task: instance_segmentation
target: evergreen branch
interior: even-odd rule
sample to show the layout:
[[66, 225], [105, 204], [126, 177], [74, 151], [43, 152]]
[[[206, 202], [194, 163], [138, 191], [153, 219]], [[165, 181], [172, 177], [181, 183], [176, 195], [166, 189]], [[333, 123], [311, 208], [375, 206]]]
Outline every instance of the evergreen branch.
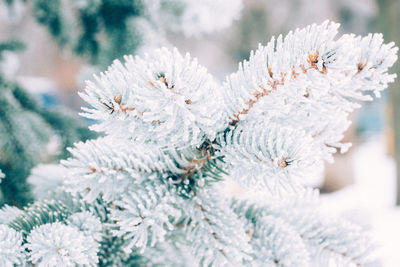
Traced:
[[[267, 83], [267, 89], [260, 85], [254, 91], [251, 98], [244, 102], [247, 107], [246, 107], [234, 114], [230, 118], [230, 125], [234, 126], [240, 121], [239, 116], [244, 114], [248, 114], [251, 108], [258, 102], [260, 98], [267, 96], [274, 91], [278, 89], [278, 85], [284, 87], [286, 82], [292, 82], [298, 77], [303, 74], [307, 74], [308, 70], [314, 69], [321, 72], [323, 74], [327, 74], [327, 69], [324, 61], [321, 58], [322, 64], [322, 68], [320, 71], [318, 67], [320, 57], [318, 52], [310, 52], [307, 59], [306, 63], [302, 63], [297, 66], [293, 65], [292, 64], [291, 71], [285, 72], [281, 72], [278, 74], [274, 74], [274, 72], [269, 65], [267, 69], [269, 75]], [[307, 98], [309, 95], [308, 90], [303, 96]], [[280, 78], [275, 78], [277, 76]], [[304, 65], [307, 64], [307, 67]]]
[[30, 233], [33, 228], [44, 224], [56, 222], [65, 220], [71, 213], [69, 209], [60, 201], [48, 200], [44, 200], [46, 201], [37, 202], [25, 208], [23, 214], [19, 215], [7, 225], [20, 232], [24, 235], [24, 238]]
[[[90, 82], [81, 96], [93, 107], [84, 109], [86, 116], [99, 121], [92, 128], [106, 133], [107, 137], [76, 144], [70, 151], [72, 157], [62, 163], [67, 169], [65, 188], [76, 196], [62, 194], [32, 205], [7, 224], [15, 229], [0, 228], [0, 241], [19, 250], [19, 244], [25, 242], [28, 263], [54, 262], [60, 265], [95, 264], [105, 265], [160, 264], [152, 257], [162, 254], [164, 262], [182, 265], [183, 259], [170, 259], [188, 248], [194, 265], [213, 266], [235, 265], [302, 266], [325, 266], [334, 261], [341, 265], [369, 266], [375, 263], [372, 242], [359, 228], [345, 222], [327, 219], [317, 210], [318, 191], [301, 186], [302, 178], [339, 148], [343, 151], [349, 146], [340, 142], [348, 125], [347, 115], [358, 106], [360, 101], [370, 100], [369, 91], [378, 95], [395, 77], [387, 69], [395, 62], [397, 50], [392, 44], [384, 44], [381, 35], [370, 35], [363, 38], [350, 35], [334, 40], [338, 25], [326, 22], [319, 26], [313, 25], [273, 40], [250, 55], [250, 59], [239, 66], [239, 71], [229, 77], [220, 88], [206, 70], [188, 55], [182, 57], [177, 50], [162, 49], [142, 58], [126, 57], [125, 64], [117, 61], [94, 82]], [[238, 186], [233, 205], [225, 184]], [[120, 21], [103, 14], [110, 25]], [[19, 242], [19, 234], [23, 234], [24, 240]], [[13, 265], [20, 259], [11, 259]], [[223, 173], [226, 184], [221, 183]], [[0, 255], [10, 257], [0, 250]]]
[[134, 248], [138, 248], [142, 254], [148, 246], [153, 247], [158, 243], [163, 241], [167, 232], [173, 230], [172, 220], [181, 216], [180, 211], [175, 207], [182, 203], [177, 203], [177, 198], [172, 195], [168, 190], [167, 186], [157, 181], [146, 181], [141, 184], [136, 184], [131, 186], [131, 190], [127, 191], [120, 200], [114, 201], [111, 207], [111, 218], [115, 221], [116, 235], [121, 237], [126, 240], [124, 251], [130, 251]]
[[[271, 192], [265, 192], [243, 202], [241, 201], [234, 202], [233, 208], [238, 215], [246, 218], [254, 227], [253, 237], [250, 243], [256, 246], [265, 246], [265, 248], [271, 251], [260, 257], [271, 257], [275, 255], [274, 261], [278, 261], [285, 266], [288, 266], [282, 263], [286, 260], [290, 262], [292, 258], [290, 254], [292, 250], [287, 250], [288, 246], [295, 245], [305, 247], [310, 254], [305, 258], [298, 258], [299, 260], [304, 261], [308, 264], [313, 261], [318, 265], [323, 265], [331, 259], [340, 262], [354, 263], [357, 266], [367, 266], [376, 264], [376, 260], [375, 256], [372, 252], [375, 247], [369, 236], [361, 231], [360, 227], [345, 221], [336, 219], [326, 218], [318, 211], [316, 193], [310, 190], [302, 190], [296, 194], [291, 193], [285, 197], [277, 196]], [[285, 239], [279, 238], [279, 243], [276, 238], [286, 231], [292, 231]], [[255, 254], [253, 259], [258, 260], [260, 254]], [[265, 245], [269, 242], [275, 242], [273, 246]], [[298, 251], [302, 249], [298, 248], [292, 251]], [[296, 257], [300, 254], [292, 254]], [[300, 255], [306, 256], [303, 252]], [[293, 241], [294, 237], [298, 241]]]
[[[218, 120], [221, 116], [220, 111], [214, 109], [220, 99], [214, 79], [209, 75], [204, 67], [198, 65], [197, 60], [191, 58], [189, 54], [182, 56], [177, 50], [171, 51], [164, 48], [156, 51], [153, 55], [146, 55], [144, 59], [130, 56], [125, 58], [125, 64], [115, 61], [107, 71], [96, 78], [96, 83], [88, 82], [85, 92], [79, 95], [94, 108], [85, 108], [82, 115], [91, 119], [99, 120], [98, 124], [91, 126], [92, 129], [117, 136], [131, 138], [138, 142], [149, 142], [180, 149], [190, 146], [199, 147], [206, 139], [214, 140], [217, 132], [223, 129]], [[123, 127], [129, 123], [129, 127]], [[124, 77], [121, 81], [120, 77]]]
[[2, 54], [6, 51], [11, 51], [15, 52], [17, 51], [21, 51], [25, 49], [25, 44], [18, 40], [8, 40], [10, 41], [2, 42], [0, 44], [0, 61], [2, 58]]
[[202, 190], [194, 199], [190, 200], [191, 204], [191, 208], [189, 212], [190, 224], [186, 228], [187, 236], [192, 248], [192, 254], [197, 258], [201, 265], [206, 266], [220, 266], [226, 264], [241, 264], [242, 261], [249, 258], [248, 254], [252, 251], [248, 243], [249, 239], [245, 232], [245, 228], [243, 222], [233, 213], [225, 199], [220, 197], [215, 187]]
[[257, 51], [251, 54], [250, 59], [240, 64], [237, 72], [229, 76], [223, 86], [226, 113], [231, 123], [230, 128], [240, 120], [257, 120], [262, 117], [276, 123], [290, 125], [297, 129], [303, 129], [316, 139], [315, 143], [321, 146], [325, 160], [331, 160], [331, 153], [336, 152], [336, 148], [340, 148], [342, 153], [348, 149], [349, 145], [340, 143], [344, 132], [349, 124], [347, 120], [348, 113], [360, 106], [358, 102], [372, 99], [368, 92], [373, 92], [377, 95], [394, 79], [395, 75], [387, 73], [388, 69], [397, 60], [397, 49], [393, 43], [384, 44], [381, 34], [369, 35], [363, 38], [352, 35], [345, 35], [338, 40], [334, 40], [338, 28], [338, 24], [326, 22], [321, 25], [311, 25], [306, 28], [289, 33], [286, 37], [279, 36], [275, 43], [275, 37], [265, 46], [260, 45]]

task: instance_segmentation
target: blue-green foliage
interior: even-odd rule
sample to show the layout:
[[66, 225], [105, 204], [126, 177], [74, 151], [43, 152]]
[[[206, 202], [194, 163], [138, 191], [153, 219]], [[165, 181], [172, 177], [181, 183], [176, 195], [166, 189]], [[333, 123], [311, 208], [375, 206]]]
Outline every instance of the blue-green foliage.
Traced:
[[[95, 137], [96, 134], [88, 130], [85, 124], [77, 119], [65, 113], [47, 109], [38, 104], [36, 100], [31, 96], [21, 87], [13, 81], [9, 81], [0, 74], [0, 168], [6, 176], [0, 185], [1, 192], [0, 205], [6, 203], [22, 207], [33, 200], [33, 198], [26, 180], [30, 173], [31, 168], [46, 158], [46, 146], [52, 136], [59, 135], [61, 140], [61, 153], [52, 160], [68, 156], [68, 152], [64, 149], [70, 146], [77, 141]], [[12, 51], [21, 50], [24, 46], [20, 42], [14, 41], [11, 41], [0, 44], [0, 60], [3, 51]]]
[[[229, 76], [224, 84], [218, 85], [203, 67], [188, 55], [184, 57], [176, 50], [161, 49], [143, 58], [126, 57], [125, 65], [117, 61], [107, 71], [88, 84], [81, 96], [93, 107], [84, 109], [84, 115], [98, 121], [90, 128], [106, 133], [106, 137], [77, 143], [69, 150], [71, 157], [61, 163], [65, 168], [63, 190], [46, 200], [36, 202], [20, 214], [9, 208], [2, 211], [18, 215], [7, 224], [19, 232], [3, 226], [0, 241], [18, 250], [18, 242], [26, 249], [24, 257], [29, 264], [76, 265], [124, 266], [129, 265], [166, 266], [328, 266], [335, 263], [339, 266], [375, 266], [374, 246], [369, 237], [358, 227], [345, 221], [328, 218], [318, 210], [318, 192], [305, 186], [303, 182], [314, 166], [331, 157], [338, 147], [343, 151], [349, 146], [340, 142], [348, 125], [347, 115], [363, 101], [372, 99], [365, 91], [374, 91], [377, 96], [395, 77], [387, 71], [397, 59], [397, 50], [392, 43], [384, 44], [380, 34], [363, 37], [346, 35], [335, 41], [338, 24], [325, 22], [320, 25], [312, 25], [272, 40], [266, 46], [262, 46], [239, 66], [239, 71]], [[0, 255], [15, 263], [19, 261], [1, 250]], [[17, 239], [20, 233], [27, 235], [24, 241]]]
[[[35, 18], [38, 22], [46, 27], [51, 35], [61, 47], [65, 47], [73, 51], [79, 56], [85, 57], [93, 64], [105, 66], [111, 63], [113, 59], [120, 58], [124, 55], [133, 53], [140, 42], [140, 37], [135, 28], [129, 25], [129, 21], [134, 18], [142, 15], [143, 4], [141, 0], [101, 0], [97, 1], [91, 0], [86, 0], [78, 2], [70, 1], [66, 4], [59, 0], [50, 1], [44, 0], [33, 0], [33, 9]], [[67, 8], [72, 8], [75, 16], [72, 20], [64, 13]]]

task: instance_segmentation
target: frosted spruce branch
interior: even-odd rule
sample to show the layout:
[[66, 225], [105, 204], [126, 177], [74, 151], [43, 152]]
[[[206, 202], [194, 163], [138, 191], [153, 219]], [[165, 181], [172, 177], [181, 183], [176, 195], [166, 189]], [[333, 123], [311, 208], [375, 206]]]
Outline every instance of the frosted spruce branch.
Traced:
[[[397, 59], [397, 50], [392, 43], [384, 44], [380, 33], [363, 37], [345, 35], [336, 40], [338, 24], [326, 22], [291, 32], [285, 37], [280, 36], [251, 53], [249, 60], [241, 63], [237, 72], [229, 76], [220, 86], [207, 71], [188, 55], [183, 56], [176, 50], [160, 49], [142, 58], [127, 56], [124, 63], [118, 61], [88, 84], [81, 96], [91, 107], [83, 108], [83, 116], [96, 120], [91, 129], [105, 133], [105, 137], [77, 144], [70, 151], [73, 157], [61, 163], [65, 168], [64, 183], [61, 189], [73, 194], [51, 200], [43, 200], [22, 212], [7, 225], [23, 235], [22, 245], [28, 253], [28, 262], [45, 266], [55, 262], [58, 266], [77, 265], [125, 266], [134, 264], [188, 266], [182, 259], [190, 259], [190, 266], [325, 266], [334, 261], [339, 266], [373, 266], [377, 264], [373, 241], [360, 228], [342, 220], [326, 218], [318, 209], [318, 192], [303, 185], [304, 179], [325, 160], [330, 160], [338, 148], [344, 153], [350, 144], [342, 144], [343, 133], [349, 125], [348, 114], [365, 101], [372, 99], [372, 93], [377, 96], [396, 77], [387, 70]], [[234, 185], [235, 193], [228, 190], [227, 184]], [[76, 240], [70, 240], [70, 234], [80, 237]], [[3, 212], [16, 212], [4, 207]], [[91, 245], [82, 247], [84, 241]], [[58, 240], [49, 243], [42, 240]]]

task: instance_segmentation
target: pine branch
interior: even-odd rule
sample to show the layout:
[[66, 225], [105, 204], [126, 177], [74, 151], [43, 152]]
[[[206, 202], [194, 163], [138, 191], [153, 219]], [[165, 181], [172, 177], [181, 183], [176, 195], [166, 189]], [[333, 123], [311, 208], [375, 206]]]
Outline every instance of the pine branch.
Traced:
[[[324, 217], [318, 209], [318, 191], [303, 186], [301, 180], [339, 148], [344, 152], [350, 145], [340, 143], [348, 124], [347, 117], [362, 101], [371, 100], [369, 93], [379, 94], [395, 77], [387, 72], [398, 56], [393, 44], [384, 44], [381, 35], [370, 35], [364, 38], [347, 35], [335, 40], [338, 25], [326, 22], [319, 26], [314, 25], [271, 41], [266, 47], [262, 46], [229, 77], [222, 87], [189, 55], [181, 56], [177, 50], [162, 49], [142, 58], [127, 57], [124, 64], [118, 61], [88, 85], [81, 95], [93, 108], [84, 108], [84, 116], [98, 120], [93, 129], [106, 133], [107, 137], [76, 144], [70, 151], [72, 157], [62, 163], [68, 170], [65, 177], [65, 189], [75, 195], [61, 194], [50, 200], [35, 203], [8, 224], [23, 234], [27, 249], [28, 262], [35, 264], [50, 261], [62, 264], [112, 265], [159, 264], [183, 265], [182, 253], [190, 249], [188, 257], [194, 265], [210, 266], [241, 265], [292, 266], [325, 266], [333, 262], [343, 265], [368, 266], [376, 264], [373, 243], [361, 229], [349, 223]], [[6, 244], [18, 244], [18, 238], [7, 238], [14, 230], [5, 227]], [[226, 188], [226, 184], [236, 184], [235, 200]]]
[[[251, 244], [270, 251], [261, 256], [257, 254], [253, 255], [255, 260], [265, 256], [271, 261], [276, 261], [285, 266], [284, 261], [288, 261], [301, 255], [306, 256], [296, 259], [308, 263], [314, 262], [317, 266], [326, 264], [331, 260], [344, 264], [354, 264], [358, 266], [372, 266], [377, 263], [376, 256], [373, 252], [375, 246], [370, 237], [357, 226], [346, 221], [324, 217], [318, 210], [318, 199], [315, 191], [301, 189], [295, 194], [288, 192], [284, 197], [276, 195], [272, 192], [265, 192], [244, 201], [234, 202], [233, 207], [237, 214], [246, 218], [253, 227]], [[308, 251], [309, 257], [304, 253], [289, 255], [294, 251], [300, 251], [304, 249]], [[299, 247], [296, 249], [288, 249], [291, 245]], [[287, 234], [280, 237], [287, 230], [293, 234]], [[272, 241], [272, 245], [265, 245]]]
[[121, 236], [126, 241], [124, 251], [130, 251], [134, 248], [138, 248], [140, 253], [143, 253], [148, 246], [152, 247], [159, 242], [163, 242], [167, 232], [173, 230], [173, 220], [180, 217], [180, 211], [175, 207], [181, 204], [178, 199], [168, 191], [167, 186], [157, 181], [148, 181], [141, 184], [131, 185], [131, 189], [118, 200], [114, 201], [111, 207], [111, 217], [115, 222], [115, 232], [117, 236]]
[[202, 266], [220, 266], [226, 264], [240, 264], [243, 260], [248, 259], [251, 249], [248, 243], [249, 239], [245, 232], [244, 223], [232, 212], [226, 199], [220, 197], [216, 188], [212, 188], [204, 190], [192, 200], [190, 200], [189, 212], [190, 224], [187, 226], [186, 235], [192, 247], [192, 253], [198, 260]]
[[349, 146], [345, 144], [339, 144], [348, 125], [346, 115], [359, 106], [358, 101], [372, 100], [367, 92], [372, 91], [378, 96], [380, 91], [387, 87], [387, 83], [393, 81], [395, 75], [386, 73], [389, 68], [397, 58], [397, 48], [393, 48], [393, 43], [383, 44], [382, 36], [378, 34], [368, 36], [363, 38], [352, 35], [345, 35], [337, 40], [333, 40], [337, 32], [338, 24], [326, 22], [321, 25], [312, 25], [304, 29], [291, 32], [285, 37], [279, 36], [276, 42], [274, 37], [265, 47], [260, 45], [258, 50], [250, 55], [250, 59], [240, 64], [238, 72], [229, 76], [224, 84], [224, 89], [226, 112], [232, 126], [239, 121], [250, 120], [263, 116], [276, 123], [292, 125], [296, 128], [303, 129], [310, 133], [324, 149], [324, 158], [331, 159], [330, 154], [336, 151], [336, 147], [341, 148], [343, 153]]

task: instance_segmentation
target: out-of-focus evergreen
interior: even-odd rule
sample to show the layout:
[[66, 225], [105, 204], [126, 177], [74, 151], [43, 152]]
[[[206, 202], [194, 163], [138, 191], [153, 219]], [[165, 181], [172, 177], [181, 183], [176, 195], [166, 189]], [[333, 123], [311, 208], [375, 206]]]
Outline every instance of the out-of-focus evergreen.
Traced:
[[142, 15], [143, 9], [143, 4], [141, 0], [94, 0], [66, 1], [54, 0], [50, 1], [46, 0], [33, 0], [33, 10], [34, 16], [38, 22], [46, 27], [51, 35], [61, 47], [70, 49], [77, 55], [88, 59], [91, 63], [96, 65], [107, 66], [115, 59], [127, 54], [132, 54], [136, 49], [140, 42], [140, 36], [135, 27], [129, 26], [129, 21]]
[[[95, 137], [94, 133], [90, 132], [84, 124], [71, 116], [57, 111], [47, 109], [38, 104], [36, 100], [30, 95], [14, 81], [10, 81], [0, 72], [0, 168], [5, 175], [0, 184], [0, 205], [6, 203], [19, 206], [23, 206], [32, 201], [33, 197], [26, 180], [30, 173], [31, 168], [40, 162], [58, 158], [65, 158], [67, 155], [66, 147], [71, 146], [74, 142]], [[14, 41], [0, 43], [0, 62], [2, 59], [3, 52], [21, 50], [24, 46], [21, 42]], [[60, 140], [59, 155], [52, 155], [48, 153], [47, 148], [50, 141], [55, 138]]]
[[[400, 2], [397, 0], [378, 0], [379, 10], [379, 15], [376, 22], [378, 30], [383, 32], [388, 40], [393, 41], [398, 45], [400, 41], [399, 29], [400, 25]], [[389, 91], [390, 97], [389, 96], [392, 111], [391, 124], [394, 136], [394, 153], [397, 169], [397, 197], [396, 201], [397, 205], [400, 205], [400, 84], [399, 79], [396, 79], [394, 83], [390, 85]], [[394, 72], [399, 76], [400, 72], [400, 66], [398, 62], [393, 67]]]

